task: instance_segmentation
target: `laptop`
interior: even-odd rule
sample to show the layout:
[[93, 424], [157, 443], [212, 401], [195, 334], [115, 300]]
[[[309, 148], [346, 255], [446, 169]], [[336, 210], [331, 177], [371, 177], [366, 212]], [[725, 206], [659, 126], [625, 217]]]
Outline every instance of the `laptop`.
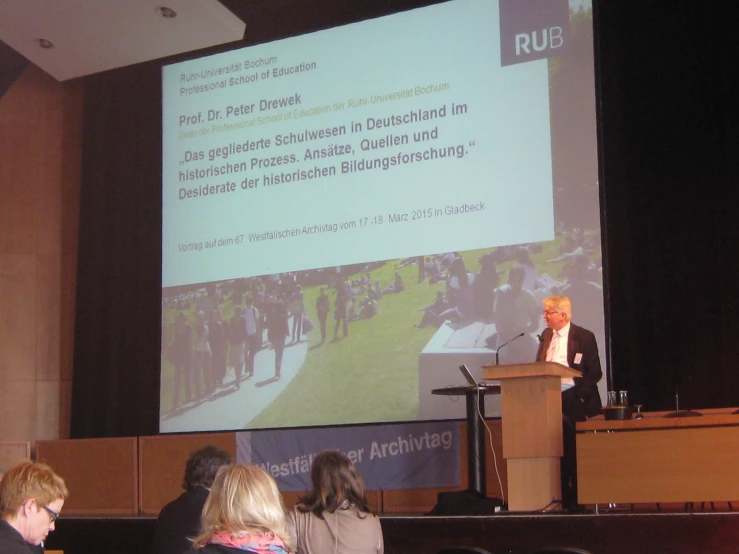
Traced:
[[459, 366], [459, 369], [462, 373], [470, 386], [477, 387], [484, 387], [489, 385], [484, 382], [477, 382], [474, 377], [469, 370], [467, 366], [463, 364]]

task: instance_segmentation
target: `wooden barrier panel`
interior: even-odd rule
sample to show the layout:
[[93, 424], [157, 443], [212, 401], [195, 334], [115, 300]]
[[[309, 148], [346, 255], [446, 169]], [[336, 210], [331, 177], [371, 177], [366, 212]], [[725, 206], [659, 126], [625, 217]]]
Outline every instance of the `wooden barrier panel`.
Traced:
[[70, 494], [64, 506], [64, 515], [101, 515], [132, 516], [138, 514], [137, 441], [136, 437], [41, 441], [37, 443], [36, 460], [48, 464], [65, 480]]
[[[236, 458], [236, 435], [232, 432], [227, 433], [214, 433], [166, 435], [139, 437], [139, 463], [140, 473], [139, 480], [141, 515], [157, 515], [163, 506], [183, 492], [182, 484], [186, 462], [192, 452], [207, 445], [216, 445]], [[290, 509], [307, 492], [281, 492], [286, 507]], [[382, 495], [380, 491], [368, 491], [367, 496], [371, 507], [376, 511], [382, 511]]]
[[232, 432], [226, 433], [207, 433], [172, 435], [163, 435], [139, 437], [139, 467], [140, 471], [139, 488], [141, 513], [145, 515], [157, 515], [163, 506], [183, 493], [183, 480], [186, 463], [192, 452], [208, 445], [217, 446], [236, 458], [236, 434]]
[[[66, 481], [70, 490], [70, 496], [64, 508], [64, 514], [89, 516], [112, 515], [137, 515], [156, 516], [164, 505], [181, 494], [185, 465], [192, 452], [207, 445], [216, 445], [236, 458], [236, 432], [146, 436], [137, 438], [89, 439], [39, 442], [37, 459], [51, 465]], [[466, 424], [462, 423], [460, 433], [461, 443], [460, 478], [461, 486], [452, 488], [367, 491], [368, 500], [373, 510], [379, 513], [414, 513], [430, 511], [436, 503], [438, 492], [463, 489], [467, 482], [466, 437]], [[502, 494], [495, 468], [495, 457], [486, 431], [486, 476], [488, 496], [501, 498]], [[487, 420], [491, 431], [503, 488], [507, 493], [507, 476], [506, 465], [501, 455], [502, 447], [501, 423], [499, 419]], [[282, 492], [285, 505], [289, 510], [305, 492]]]
[[8, 468], [21, 460], [30, 458], [31, 452], [30, 442], [26, 441], [19, 441], [15, 442], [11, 441], [0, 441], [0, 468]]

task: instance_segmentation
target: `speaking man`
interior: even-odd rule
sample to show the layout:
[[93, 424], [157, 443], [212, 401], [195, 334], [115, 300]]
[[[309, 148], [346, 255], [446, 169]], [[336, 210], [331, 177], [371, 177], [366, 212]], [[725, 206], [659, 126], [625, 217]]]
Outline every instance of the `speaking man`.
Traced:
[[602, 377], [602, 373], [597, 344], [594, 334], [588, 330], [572, 323], [572, 309], [570, 299], [564, 296], [551, 296], [543, 300], [544, 311], [543, 316], [547, 326], [542, 335], [537, 354], [536, 360], [556, 362], [580, 371], [583, 376], [572, 378], [561, 378], [563, 425], [563, 457], [561, 462], [562, 496], [563, 509], [572, 510], [577, 509], [577, 477], [575, 439], [575, 426], [577, 422], [599, 414], [602, 406], [597, 384]]

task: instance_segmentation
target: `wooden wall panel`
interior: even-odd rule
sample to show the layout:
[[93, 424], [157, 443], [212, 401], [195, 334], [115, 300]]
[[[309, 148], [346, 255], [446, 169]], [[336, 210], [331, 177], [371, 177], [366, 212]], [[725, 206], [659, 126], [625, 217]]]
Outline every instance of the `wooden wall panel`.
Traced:
[[0, 444], [0, 468], [6, 469], [18, 462], [24, 459], [30, 458], [31, 454], [31, 446], [29, 441], [2, 441]]
[[182, 486], [186, 462], [194, 450], [213, 444], [236, 457], [236, 435], [232, 432], [227, 433], [212, 433], [150, 436], [139, 437], [139, 461], [140, 475], [139, 488], [141, 513], [145, 515], [157, 515], [164, 505], [184, 492]]
[[4, 439], [9, 441], [26, 440], [36, 435], [36, 381], [31, 379], [3, 381], [0, 387], [0, 433]]
[[51, 466], [65, 481], [69, 490], [69, 495], [64, 507], [64, 515], [95, 516], [99, 515], [122, 516], [134, 516], [138, 514], [138, 443], [135, 437], [42, 441], [37, 442], [36, 459]]
[[[35, 355], [36, 317], [35, 309], [37, 298], [36, 281], [37, 263], [36, 256], [29, 254], [4, 253], [0, 248], [0, 305], [2, 309], [0, 313], [0, 377], [4, 385], [12, 381], [35, 381], [37, 368]], [[8, 422], [12, 422], [13, 414], [12, 410], [0, 423], [0, 433]], [[3, 398], [0, 391], [0, 400], [4, 400], [0, 409], [4, 410], [10, 398]], [[3, 215], [0, 211], [0, 236], [4, 227], [2, 223]], [[4, 198], [0, 205], [6, 203]], [[33, 437], [22, 437], [29, 440]]]
[[59, 438], [60, 434], [59, 430], [60, 420], [60, 382], [57, 378], [56, 380], [39, 380], [36, 382], [35, 437], [38, 440], [55, 440]]
[[[55, 253], [50, 254], [37, 254], [36, 259], [36, 302], [34, 318], [35, 322], [35, 354], [37, 373], [36, 377], [40, 381], [54, 381], [58, 383], [60, 379], [60, 347], [61, 325], [61, 296], [60, 292], [61, 278], [61, 256]], [[60, 437], [56, 434], [52, 436], [39, 436], [38, 439], [55, 439]]]
[[68, 437], [70, 403], [61, 399], [60, 379], [68, 380], [65, 391], [70, 390], [74, 331], [74, 313], [81, 164], [83, 81], [59, 83], [34, 65], [29, 64], [7, 91], [0, 102], [0, 182], [3, 186], [0, 204], [0, 304], [4, 307], [0, 317], [0, 434], [5, 439], [39, 440]]

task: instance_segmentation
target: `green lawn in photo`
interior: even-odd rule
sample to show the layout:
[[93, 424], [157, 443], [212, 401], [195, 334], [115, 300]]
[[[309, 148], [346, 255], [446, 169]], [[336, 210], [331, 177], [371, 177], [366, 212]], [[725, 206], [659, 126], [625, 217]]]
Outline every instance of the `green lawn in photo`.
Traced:
[[[395, 271], [400, 272], [406, 289], [400, 294], [384, 295], [378, 302], [378, 315], [371, 319], [349, 323], [349, 338], [330, 344], [334, 326], [333, 312], [329, 314], [328, 339], [322, 346], [310, 349], [304, 364], [297, 375], [275, 401], [245, 426], [249, 428], [270, 428], [288, 426], [330, 425], [369, 422], [409, 421], [416, 419], [418, 407], [418, 355], [434, 333], [434, 328], [417, 329], [414, 325], [419, 322], [424, 313], [418, 309], [434, 302], [437, 290], [445, 291], [445, 282], [428, 285], [428, 278], [418, 284], [418, 269], [416, 265], [394, 268], [400, 260], [392, 260], [371, 272], [372, 281], [380, 280], [384, 288], [393, 281]], [[544, 244], [543, 252], [530, 255], [536, 266], [554, 277], [561, 271], [562, 263], [545, 264], [546, 260], [557, 256], [560, 240]], [[308, 337], [312, 346], [320, 342], [320, 330], [314, 308], [319, 286], [304, 290], [307, 315], [315, 325]], [[468, 271], [479, 272], [479, 258], [492, 249], [461, 252]], [[505, 283], [512, 261], [500, 265], [501, 283]], [[328, 291], [333, 311], [335, 291]], [[360, 279], [362, 274], [358, 273], [349, 278]]]
[[[349, 336], [332, 343], [334, 328], [333, 314], [335, 291], [327, 291], [331, 301], [327, 340], [323, 345], [310, 348], [305, 362], [296, 376], [277, 399], [251, 422], [244, 422], [251, 428], [342, 424], [375, 421], [401, 421], [415, 419], [418, 402], [418, 354], [435, 330], [430, 328], [418, 329], [413, 326], [421, 320], [422, 313], [418, 308], [433, 303], [437, 290], [445, 290], [443, 281], [430, 286], [427, 280], [418, 284], [418, 266], [411, 265], [395, 269], [396, 259], [371, 272], [372, 283], [378, 279], [384, 288], [393, 282], [395, 270], [402, 276], [406, 288], [402, 293], [384, 295], [378, 302], [378, 314], [372, 318], [349, 322]], [[304, 289], [307, 317], [315, 324], [308, 336], [311, 347], [317, 345], [321, 339], [315, 303], [319, 287]], [[362, 279], [359, 273], [349, 278]]]
[[[315, 308], [319, 286], [303, 288], [307, 316], [313, 324], [313, 328], [306, 336], [308, 347], [306, 359], [296, 375], [273, 402], [252, 420], [243, 422], [243, 428], [252, 429], [347, 424], [373, 422], [411, 421], [416, 419], [418, 407], [418, 356], [437, 329], [430, 327], [419, 329], [415, 327], [424, 314], [418, 309], [434, 303], [436, 292], [447, 288], [444, 281], [430, 285], [427, 279], [418, 284], [418, 267], [414, 264], [396, 268], [400, 260], [391, 260], [371, 271], [371, 282], [380, 281], [383, 289], [393, 282], [396, 270], [402, 277], [406, 288], [402, 293], [384, 295], [378, 302], [378, 314], [372, 318], [349, 322], [349, 336], [333, 343], [335, 290], [327, 287], [331, 308], [328, 318], [326, 343], [321, 344], [320, 328]], [[531, 255], [539, 274], [547, 273], [559, 281], [564, 262], [546, 263], [550, 259], [559, 257], [560, 237], [553, 241], [541, 244], [543, 251]], [[163, 355], [161, 412], [166, 413], [172, 406], [173, 368]], [[480, 257], [494, 249], [461, 252], [468, 271], [478, 272]], [[176, 309], [164, 309], [165, 326], [163, 348], [171, 342]], [[235, 308], [227, 295], [220, 306], [224, 321], [230, 321]], [[507, 282], [507, 272], [514, 262], [509, 261], [498, 265], [501, 284]], [[195, 306], [186, 311], [190, 326], [195, 327]], [[365, 275], [359, 272], [348, 279], [360, 279]]]

